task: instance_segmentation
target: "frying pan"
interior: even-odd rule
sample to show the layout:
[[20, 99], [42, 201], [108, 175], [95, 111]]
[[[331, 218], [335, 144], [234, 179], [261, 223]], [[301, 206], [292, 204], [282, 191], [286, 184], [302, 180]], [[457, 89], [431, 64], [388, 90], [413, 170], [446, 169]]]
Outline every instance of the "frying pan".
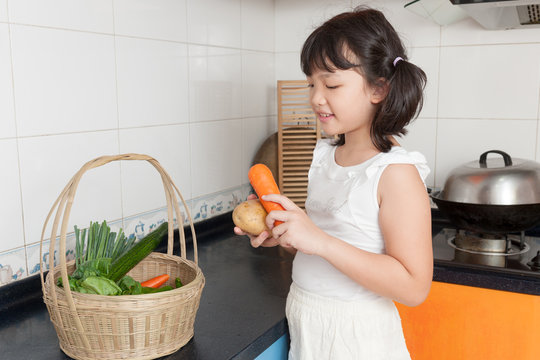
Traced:
[[445, 200], [441, 199], [441, 191], [436, 191], [429, 194], [443, 215], [447, 217], [452, 223], [460, 229], [484, 233], [506, 233], [519, 232], [530, 229], [540, 223], [540, 204], [536, 203], [532, 204], [501, 205], [464, 203]]

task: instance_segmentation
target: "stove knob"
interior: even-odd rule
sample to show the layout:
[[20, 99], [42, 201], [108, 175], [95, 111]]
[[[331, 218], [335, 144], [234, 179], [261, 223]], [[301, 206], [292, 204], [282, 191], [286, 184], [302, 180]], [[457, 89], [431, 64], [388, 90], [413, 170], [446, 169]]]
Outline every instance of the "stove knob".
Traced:
[[532, 270], [536, 271], [540, 271], [540, 250], [539, 250], [534, 258], [529, 262], [527, 264]]

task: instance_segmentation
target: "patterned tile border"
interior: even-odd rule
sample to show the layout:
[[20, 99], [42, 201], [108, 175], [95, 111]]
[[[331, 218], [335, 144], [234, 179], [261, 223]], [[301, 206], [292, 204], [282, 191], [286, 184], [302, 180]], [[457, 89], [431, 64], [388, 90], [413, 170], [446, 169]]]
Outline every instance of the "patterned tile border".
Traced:
[[[226, 190], [216, 193], [203, 196], [186, 202], [194, 222], [196, 223], [233, 210], [235, 206], [244, 201], [253, 190], [249, 184], [245, 184], [236, 188]], [[39, 274], [40, 268], [40, 244], [36, 243], [27, 246], [0, 253], [0, 287], [10, 282], [19, 280], [25, 277]], [[127, 236], [141, 238], [168, 219], [167, 208], [163, 207], [152, 211], [127, 217], [122, 219], [107, 222], [113, 231], [117, 231], [121, 226]], [[66, 234], [66, 257], [67, 261], [74, 259], [75, 239], [74, 232]], [[48, 270], [49, 267], [49, 247], [50, 239], [43, 242], [43, 261]], [[184, 206], [180, 203], [180, 209], [185, 224], [189, 223]], [[57, 263], [58, 241], [55, 251], [55, 264]], [[175, 229], [179, 223], [174, 213]]]
[[5, 252], [0, 255], [0, 286], [4, 285], [12, 281], [19, 280], [27, 276], [27, 270], [25, 254], [25, 249], [23, 247], [13, 250]]

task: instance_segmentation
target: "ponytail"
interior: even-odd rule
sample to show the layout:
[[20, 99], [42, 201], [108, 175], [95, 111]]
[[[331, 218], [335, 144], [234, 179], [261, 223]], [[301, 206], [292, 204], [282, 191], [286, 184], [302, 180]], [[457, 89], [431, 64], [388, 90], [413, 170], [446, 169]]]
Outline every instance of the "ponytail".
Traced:
[[423, 93], [427, 79], [424, 71], [415, 65], [403, 59], [396, 62], [393, 74], [387, 81], [387, 85], [388, 92], [376, 114], [371, 126], [371, 137], [374, 144], [378, 150], [385, 152], [389, 151], [391, 147], [391, 142], [388, 136], [395, 135], [401, 136], [407, 133], [406, 127], [412, 120], [418, 116], [423, 106]]

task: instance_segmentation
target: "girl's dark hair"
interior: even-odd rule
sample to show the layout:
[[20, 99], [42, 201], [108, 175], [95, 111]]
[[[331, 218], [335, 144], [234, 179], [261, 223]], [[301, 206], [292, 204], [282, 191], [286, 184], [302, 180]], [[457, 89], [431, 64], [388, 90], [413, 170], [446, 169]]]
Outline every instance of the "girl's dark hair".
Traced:
[[[303, 72], [309, 77], [317, 69], [333, 72], [338, 69], [343, 70], [354, 68], [363, 76], [370, 86], [387, 86], [387, 95], [380, 104], [371, 125], [370, 133], [372, 141], [379, 151], [388, 152], [391, 147], [391, 141], [387, 138], [392, 135], [400, 136], [407, 133], [405, 126], [419, 114], [423, 104], [423, 92], [426, 82], [426, 75], [420, 68], [409, 62], [400, 39], [394, 28], [380, 11], [359, 6], [352, 11], [335, 16], [316, 29], [304, 43], [301, 54], [301, 64]], [[344, 145], [345, 136], [341, 133], [335, 145]], [[397, 56], [403, 59], [393, 64]]]

